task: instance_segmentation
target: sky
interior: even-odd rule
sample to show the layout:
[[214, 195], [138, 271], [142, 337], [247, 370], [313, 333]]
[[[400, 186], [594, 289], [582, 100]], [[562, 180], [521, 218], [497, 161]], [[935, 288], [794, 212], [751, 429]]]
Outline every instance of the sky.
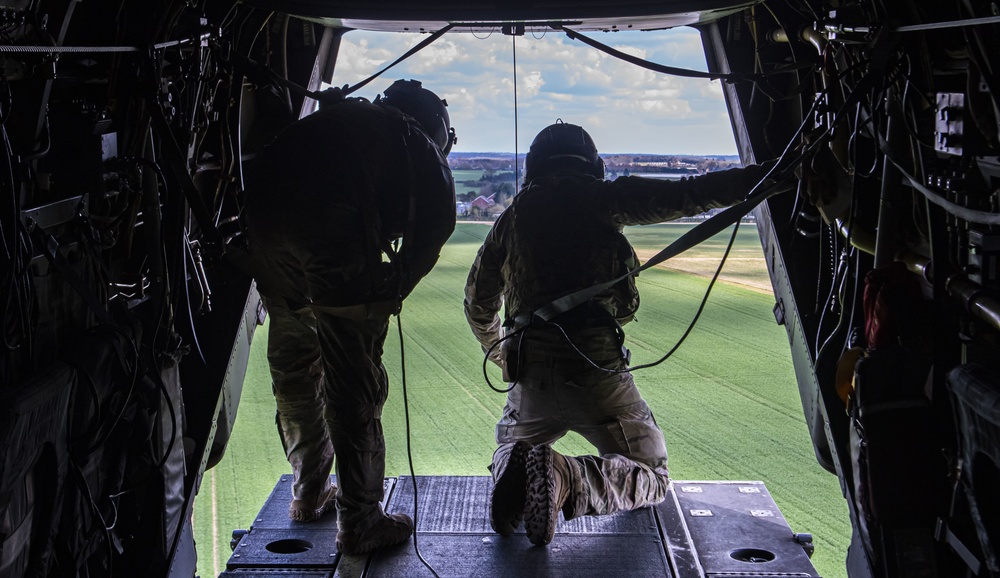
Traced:
[[[504, 36], [498, 31], [491, 34], [448, 33], [353, 94], [372, 99], [398, 78], [416, 79], [447, 101], [450, 117], [458, 137], [454, 152], [514, 152], [525, 153], [536, 133], [558, 119], [582, 126], [592, 135], [601, 154], [626, 153], [714, 155], [737, 154], [720, 82], [662, 75], [622, 61], [558, 32], [529, 30], [521, 37]], [[682, 27], [663, 31], [588, 32], [587, 36], [621, 51], [659, 64], [705, 71], [707, 67], [698, 31]], [[339, 86], [357, 83], [389, 64], [427, 36], [402, 33], [351, 31], [343, 37], [332, 84]], [[516, 55], [516, 118], [513, 61]]]

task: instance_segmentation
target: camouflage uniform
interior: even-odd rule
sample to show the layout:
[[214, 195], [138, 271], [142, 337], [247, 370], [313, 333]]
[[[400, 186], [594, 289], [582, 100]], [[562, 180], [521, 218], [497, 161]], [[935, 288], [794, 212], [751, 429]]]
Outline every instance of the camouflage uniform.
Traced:
[[[505, 379], [515, 383], [496, 429], [497, 448], [490, 468], [495, 477], [504, 470], [514, 443], [523, 440], [533, 445], [553, 443], [568, 431], [578, 432], [598, 449], [598, 456], [566, 457], [570, 467], [570, 497], [563, 510], [565, 518], [635, 509], [663, 501], [668, 484], [667, 453], [662, 432], [628, 372], [610, 373], [595, 368], [578, 354], [573, 345], [602, 367], [619, 370], [627, 366], [622, 325], [632, 320], [640, 301], [632, 276], [554, 320], [560, 326], [531, 327], [504, 342], [491, 353], [491, 359], [503, 368]], [[472, 265], [466, 289], [465, 312], [473, 332], [486, 352], [507, 332], [518, 329], [516, 320], [565, 295], [618, 277], [639, 264], [636, 254], [622, 232], [624, 226], [658, 223], [737, 203], [764, 174], [763, 167], [748, 167], [677, 181], [624, 177], [611, 182], [584, 175], [533, 178], [495, 223]], [[506, 316], [502, 325], [499, 312], [503, 305]]]
[[[269, 313], [269, 362], [277, 408], [278, 429], [294, 476], [292, 499], [311, 500], [326, 491], [334, 455], [338, 482], [337, 506], [341, 530], [361, 529], [378, 519], [383, 489], [385, 447], [380, 419], [387, 392], [387, 380], [381, 357], [390, 311], [368, 315], [368, 319], [347, 319], [331, 313], [329, 308], [405, 297], [432, 268], [455, 225], [454, 184], [444, 156], [413, 120], [392, 109], [353, 99], [320, 111], [287, 127], [264, 152], [247, 197], [245, 211], [250, 249], [254, 259], [260, 290]], [[393, 266], [383, 262], [383, 249], [400, 236], [405, 238]], [[408, 224], [411, 196], [414, 203], [413, 224]]]

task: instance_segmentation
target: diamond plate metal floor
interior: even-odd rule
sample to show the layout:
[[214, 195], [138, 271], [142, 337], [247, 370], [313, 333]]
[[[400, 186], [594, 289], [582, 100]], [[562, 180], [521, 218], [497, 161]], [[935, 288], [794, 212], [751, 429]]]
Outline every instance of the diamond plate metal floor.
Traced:
[[[675, 482], [667, 499], [657, 507], [599, 517], [582, 517], [568, 522], [560, 520], [554, 540], [546, 547], [534, 547], [521, 530], [510, 537], [500, 537], [489, 528], [487, 504], [491, 482], [489, 477], [417, 476], [415, 485], [419, 505], [415, 540], [365, 556], [341, 556], [335, 551], [336, 523], [333, 514], [311, 524], [294, 523], [287, 518], [291, 476], [282, 476], [248, 531], [234, 534], [238, 540], [222, 578], [336, 578], [434, 576], [419, 558], [423, 558], [440, 577], [488, 576], [493, 577], [606, 577], [610, 576], [691, 578], [714, 577], [818, 577], [804, 549], [805, 536], [794, 535], [761, 482]], [[387, 479], [384, 506], [388, 512], [414, 513], [414, 478]]]

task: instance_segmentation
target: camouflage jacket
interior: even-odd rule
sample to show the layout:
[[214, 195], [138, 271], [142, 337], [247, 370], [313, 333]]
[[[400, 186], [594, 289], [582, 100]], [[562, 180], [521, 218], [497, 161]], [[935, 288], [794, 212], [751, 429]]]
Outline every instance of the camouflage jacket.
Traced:
[[[257, 159], [247, 189], [244, 213], [250, 248], [256, 258], [262, 294], [282, 297], [295, 303], [339, 306], [407, 296], [435, 264], [455, 225], [455, 198], [453, 177], [444, 156], [414, 120], [393, 109], [358, 100], [349, 100], [317, 112], [286, 127]], [[402, 238], [402, 245], [393, 267], [383, 266], [383, 252], [393, 240]]]
[[[766, 173], [766, 167], [755, 165], [674, 181], [629, 176], [608, 182], [584, 175], [536, 178], [524, 187], [497, 220], [480, 249], [470, 271], [465, 291], [464, 311], [473, 332], [486, 352], [502, 335], [502, 326], [511, 327], [516, 316], [528, 314], [562, 296], [618, 277], [640, 265], [636, 253], [622, 232], [625, 226], [659, 223], [702, 213], [710, 209], [726, 207], [739, 202]], [[605, 311], [622, 325], [632, 320], [639, 305], [639, 294], [632, 276], [596, 296], [589, 309]], [[493, 351], [491, 360], [500, 363], [500, 351]], [[503, 305], [505, 321], [501, 324], [500, 311]]]

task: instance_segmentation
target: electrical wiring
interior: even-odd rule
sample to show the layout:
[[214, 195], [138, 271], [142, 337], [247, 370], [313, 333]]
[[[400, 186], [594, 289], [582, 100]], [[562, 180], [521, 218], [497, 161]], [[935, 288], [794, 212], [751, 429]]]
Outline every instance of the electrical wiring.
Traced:
[[[539, 40], [543, 39], [546, 35], [548, 31], [548, 27], [538, 27], [528, 26], [528, 30], [534, 39]], [[541, 35], [537, 34], [537, 29], [541, 29]]]
[[107, 570], [109, 576], [113, 575], [114, 545], [110, 532], [113, 526], [109, 527], [99, 506], [94, 499], [90, 486], [82, 469], [76, 461], [71, 459], [69, 463], [73, 466], [72, 470], [76, 475], [76, 480], [80, 488], [78, 488], [85, 497], [96, 519], [100, 520], [100, 525], [108, 550], [108, 555], [106, 559], [108, 566]]
[[170, 191], [168, 183], [159, 165], [156, 161], [142, 157], [135, 157], [133, 161], [145, 167], [152, 169], [158, 178], [157, 183], [163, 186], [163, 191], [161, 196], [159, 186], [152, 187], [155, 198], [145, 198], [149, 195], [143, 194], [145, 204], [144, 219], [148, 219], [151, 233], [160, 236], [156, 239], [157, 269], [153, 271], [154, 276], [160, 276], [156, 283], [156, 294], [159, 302], [154, 304], [158, 311], [155, 328], [150, 343], [154, 349], [166, 350], [167, 346], [159, 347], [159, 343], [161, 332], [174, 326], [171, 311], [171, 297], [174, 293], [172, 288], [173, 270], [168, 266], [169, 258], [167, 251], [168, 244], [163, 232], [162, 223], [164, 219], [160, 212], [160, 206], [169, 206]]
[[[90, 438], [96, 440], [77, 452], [73, 451], [73, 455], [77, 457], [88, 456], [103, 446], [108, 441], [130, 406], [136, 386], [139, 380], [139, 353], [136, 345], [130, 336], [120, 327], [113, 325], [100, 325], [88, 332], [89, 336], [96, 337], [100, 331], [111, 331], [118, 334], [124, 342], [131, 346], [132, 363], [119, 350], [120, 362], [130, 378], [127, 392], [118, 412], [107, 412], [116, 416], [109, 426], [107, 426], [108, 419], [103, 417], [102, 400], [97, 387], [97, 383], [92, 375], [77, 366], [77, 373], [81, 379], [88, 387], [93, 404], [94, 412], [94, 417], [91, 431], [83, 433], [75, 432], [69, 423], [73, 414], [67, 414], [67, 425], [65, 429], [67, 436], [67, 447], [72, 448], [79, 445], [69, 438], [70, 434], [77, 433], [77, 437], [84, 441]], [[108, 394], [109, 399], [114, 391]]]
[[[165, 400], [170, 418], [171, 428], [171, 433], [169, 441], [160, 460], [155, 467], [155, 471], [161, 471], [168, 461], [172, 451], [175, 441], [178, 436], [177, 417], [173, 402], [167, 390], [162, 378], [162, 370], [160, 366], [156, 364], [156, 372], [153, 376], [152, 379]], [[159, 410], [156, 411], [157, 415], [159, 415]]]
[[484, 36], [479, 36], [473, 29], [471, 32], [472, 36], [480, 40], [485, 40], [489, 38], [493, 35], [496, 30], [496, 26], [493, 26], [488, 33]]
[[[831, 272], [830, 287], [825, 301], [817, 308], [820, 313], [813, 345], [817, 360], [823, 350], [840, 328], [839, 321], [821, 345], [820, 341], [827, 314], [839, 309], [842, 322], [843, 306], [844, 283], [847, 278], [845, 268], [847, 263], [845, 251], [841, 248], [840, 256], [833, 265], [833, 269]], [[832, 241], [831, 253], [838, 252], [836, 234], [831, 233], [830, 237]]]
[[[184, 291], [186, 307], [188, 315], [187, 316], [194, 346], [203, 365], [208, 366], [198, 338], [198, 331], [194, 319], [194, 308], [192, 305], [192, 301], [189, 282], [184, 281]], [[186, 280], [189, 278], [188, 263], [195, 267], [195, 257], [192, 250], [188, 235], [186, 228], [183, 235], [184, 239], [183, 243], [185, 250], [185, 254], [183, 260], [182, 278]], [[193, 277], [198, 279], [199, 273], [195, 270]], [[202, 307], [204, 304], [205, 296], [203, 291], [202, 298]]]
[[[3, 159], [0, 164], [4, 174], [0, 176], [7, 201], [0, 210], [0, 265], [0, 287], [4, 296], [0, 323], [5, 355], [19, 355], [28, 360], [34, 353], [34, 332], [32, 321], [35, 311], [35, 290], [34, 279], [31, 273], [31, 260], [34, 250], [30, 236], [21, 217], [21, 203], [16, 184], [13, 160], [14, 154], [5, 123], [12, 113], [14, 102], [13, 92], [2, 64], [0, 64], [3, 93], [0, 103], [0, 139], [3, 145]], [[10, 367], [16, 364], [3, 363], [3, 367]], [[8, 379], [5, 369], [3, 377]]]
[[[6, 126], [0, 123], [0, 136], [2, 140], [4, 157], [0, 165], [3, 170], [2, 183], [8, 194], [9, 204], [5, 203], [0, 218], [0, 243], [2, 243], [4, 268], [0, 282], [6, 297], [2, 305], [2, 336], [5, 352], [12, 354], [18, 354], [28, 360], [34, 353], [32, 319], [35, 313], [33, 276], [30, 269], [34, 247], [30, 236], [20, 216], [21, 212], [20, 198], [16, 191], [13, 154]], [[4, 120], [10, 113], [11, 101], [9, 87], [5, 82], [7, 93], [3, 115]]]

